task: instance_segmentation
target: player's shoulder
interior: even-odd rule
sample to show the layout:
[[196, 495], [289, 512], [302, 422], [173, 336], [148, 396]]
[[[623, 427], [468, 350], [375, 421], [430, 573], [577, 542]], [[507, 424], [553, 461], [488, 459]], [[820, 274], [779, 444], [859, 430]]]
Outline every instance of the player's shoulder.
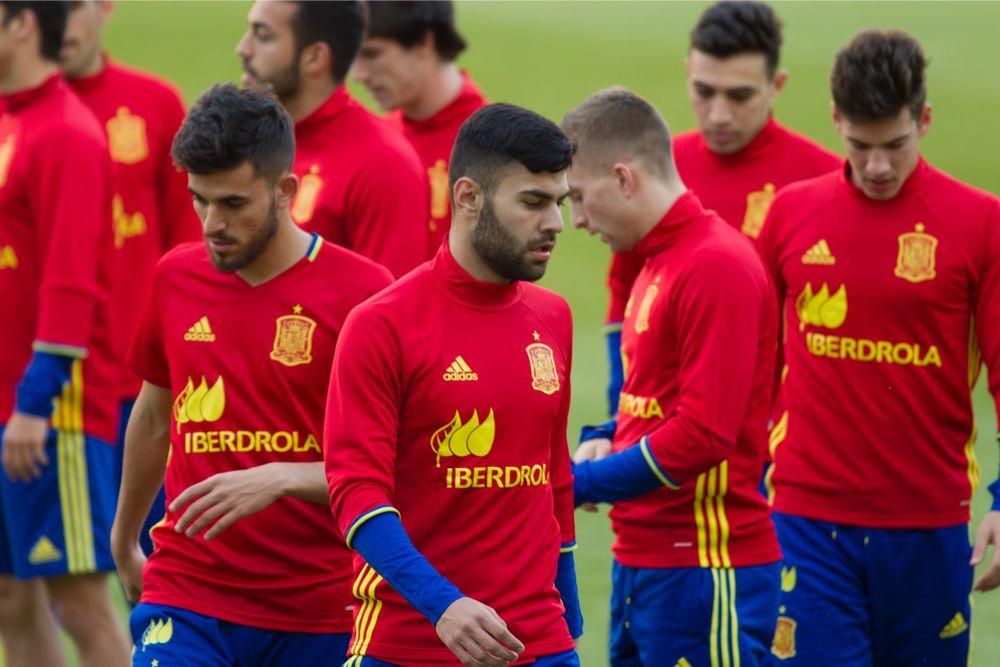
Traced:
[[950, 218], [985, 215], [994, 218], [1000, 208], [1000, 198], [989, 192], [962, 181], [950, 174], [928, 164], [926, 167], [928, 171], [927, 186], [921, 193], [926, 203], [933, 207], [946, 209]]
[[385, 267], [353, 251], [319, 238], [320, 245], [315, 255], [316, 264], [325, 269], [323, 273], [331, 284], [361, 291], [371, 294], [381, 290], [392, 283], [392, 275]]
[[562, 329], [567, 328], [571, 331], [572, 325], [572, 313], [568, 301], [561, 295], [554, 291], [536, 284], [523, 282], [523, 303], [554, 328]]
[[700, 145], [701, 141], [700, 132], [696, 129], [692, 129], [677, 134], [673, 137], [672, 142], [673, 149], [676, 155], [680, 156], [694, 152]]
[[132, 97], [137, 100], [143, 99], [147, 103], [169, 102], [182, 105], [182, 97], [178, 88], [166, 79], [155, 74], [114, 61], [109, 61], [107, 66], [108, 74], [113, 80], [116, 85], [126, 88]]
[[167, 252], [158, 260], [155, 271], [157, 278], [161, 279], [193, 274], [204, 273], [212, 268], [206, 247], [203, 241], [192, 241], [179, 244]]
[[65, 81], [61, 80], [54, 84], [54, 89], [37, 108], [37, 112], [45, 118], [45, 123], [33, 123], [34, 134], [40, 140], [50, 144], [50, 148], [57, 146], [64, 150], [70, 147], [75, 148], [83, 144], [97, 144], [104, 150], [105, 134], [93, 113]]
[[810, 137], [783, 125], [778, 125], [781, 133], [783, 145], [780, 149], [784, 152], [793, 155], [796, 161], [804, 168], [812, 168], [817, 176], [837, 169], [843, 162], [843, 158]]
[[800, 208], [806, 206], [821, 205], [843, 193], [841, 180], [843, 176], [840, 170], [827, 172], [821, 175], [793, 182], [780, 189], [776, 194], [771, 206], [771, 208], [791, 205]]

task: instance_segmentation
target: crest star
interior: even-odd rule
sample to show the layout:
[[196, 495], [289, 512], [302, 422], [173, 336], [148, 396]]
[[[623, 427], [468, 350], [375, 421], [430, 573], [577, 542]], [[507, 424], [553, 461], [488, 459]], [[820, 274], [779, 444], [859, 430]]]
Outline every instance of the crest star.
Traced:
[[295, 305], [293, 308], [293, 313], [296, 314], [300, 314], [302, 311], [302, 306], [300, 305]]
[[533, 331], [532, 335], [535, 341], [539, 341], [540, 339], [540, 335], [537, 331]]

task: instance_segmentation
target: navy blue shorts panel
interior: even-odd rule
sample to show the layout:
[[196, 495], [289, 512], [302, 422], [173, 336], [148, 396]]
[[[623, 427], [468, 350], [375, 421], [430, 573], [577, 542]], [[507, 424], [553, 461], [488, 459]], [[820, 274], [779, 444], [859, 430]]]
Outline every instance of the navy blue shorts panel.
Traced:
[[346, 656], [351, 634], [296, 633], [262, 629], [228, 622], [170, 606], [141, 603], [132, 610], [129, 621], [134, 647], [132, 659], [133, 667], [180, 665], [187, 667], [297, 667], [308, 665], [338, 664], [341, 656]]
[[[580, 658], [575, 650], [570, 650], [562, 653], [539, 657], [532, 663], [528, 663], [533, 667], [581, 667]], [[353, 656], [343, 663], [342, 667], [399, 667], [399, 666], [367, 656]]]
[[[154, 526], [163, 520], [165, 513], [165, 494], [162, 485], [154, 499], [149, 513], [146, 518], [140, 536], [140, 545], [144, 553], [148, 556], [153, 552], [154, 544], [151, 535], [151, 531]], [[131, 399], [121, 401], [119, 416], [117, 458], [117, 473], [118, 487], [120, 487], [122, 472], [124, 452], [124, 442], [127, 425], [134, 407], [135, 401]]]
[[962, 525], [936, 529], [880, 529], [844, 525], [775, 513], [774, 519], [785, 558], [782, 571], [781, 605], [772, 651], [776, 666], [903, 667], [926, 665], [941, 667], [966, 667], [969, 653], [972, 570], [968, 563], [971, 553], [967, 526]]
[[614, 562], [613, 566], [609, 650], [609, 664], [615, 667], [632, 667], [720, 665], [737, 665], [751, 667], [766, 664], [777, 613], [779, 581], [779, 564], [727, 569], [691, 568], [629, 568]]
[[[112, 445], [80, 433], [51, 429], [45, 446], [49, 464], [43, 468], [41, 478], [28, 482], [13, 482], [0, 470], [0, 510], [5, 556], [0, 563], [19, 578], [47, 577], [115, 570], [110, 551], [110, 532], [116, 506], [117, 492], [115, 449]], [[0, 426], [0, 439], [4, 430]]]

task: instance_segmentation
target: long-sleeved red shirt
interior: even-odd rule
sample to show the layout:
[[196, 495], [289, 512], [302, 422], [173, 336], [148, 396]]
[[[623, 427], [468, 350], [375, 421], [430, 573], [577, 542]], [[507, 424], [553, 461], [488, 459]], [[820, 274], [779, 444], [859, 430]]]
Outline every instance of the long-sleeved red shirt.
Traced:
[[776, 198], [759, 243], [762, 256], [771, 272], [787, 322], [784, 349], [788, 373], [780, 391], [785, 412], [776, 416], [772, 433], [774, 509], [815, 519], [867, 526], [901, 528], [932, 528], [968, 522], [970, 497], [980, 475], [974, 456], [975, 429], [970, 390], [984, 359], [989, 370], [989, 388], [995, 400], [1000, 399], [1000, 200], [964, 184], [921, 161], [895, 198], [884, 202], [872, 200], [851, 183], [848, 168], [789, 187]]
[[[350, 309], [392, 282], [385, 268], [316, 237], [308, 255], [279, 275], [254, 287], [235, 274], [215, 270], [202, 243], [185, 244], [168, 253], [157, 266], [150, 298], [129, 354], [129, 366], [147, 382], [170, 389], [175, 398], [171, 421], [171, 444], [164, 485], [167, 505], [188, 487], [221, 472], [251, 468], [273, 462], [317, 462], [322, 460], [321, 444], [326, 392], [336, 341]], [[143, 602], [175, 606], [234, 623], [287, 632], [349, 632], [352, 624], [351, 555], [325, 506], [286, 496], [239, 522], [208, 543], [201, 535], [191, 538], [173, 530], [179, 515], [169, 511], [151, 533], [156, 547], [143, 572]]]
[[781, 558], [767, 504], [757, 489], [765, 457], [770, 388], [776, 345], [777, 313], [765, 271], [750, 242], [716, 215], [704, 209], [695, 195], [685, 192], [635, 249], [645, 260], [626, 309], [621, 338], [626, 377], [620, 397], [614, 451], [620, 451], [644, 441], [671, 484], [679, 485], [615, 504], [610, 513], [616, 538], [613, 547], [617, 561], [629, 567], [730, 567], [760, 565]]
[[413, 148], [397, 130], [372, 114], [350, 97], [346, 87], [342, 86], [314, 112], [295, 124], [296, 154], [293, 170], [301, 182], [292, 209], [293, 218], [302, 228], [318, 233], [329, 241], [348, 248], [385, 266], [397, 278], [427, 259], [427, 185], [419, 159]]
[[463, 72], [463, 86], [458, 97], [430, 118], [419, 120], [407, 118], [400, 109], [389, 113], [386, 118], [389, 123], [399, 129], [416, 150], [427, 176], [430, 196], [430, 216], [428, 226], [429, 236], [428, 257], [432, 256], [440, 246], [450, 227], [451, 219], [449, 177], [449, 164], [453, 145], [462, 124], [476, 111], [487, 104], [486, 99], [467, 73]]
[[106, 131], [112, 163], [112, 215], [117, 279], [112, 290], [111, 310], [117, 335], [116, 359], [120, 362], [121, 375], [119, 394], [121, 398], [135, 398], [142, 381], [125, 367], [125, 357], [147, 299], [153, 271], [160, 256], [178, 243], [196, 240], [201, 237], [201, 227], [193, 208], [185, 174], [174, 166], [170, 152], [172, 141], [184, 118], [184, 109], [179, 95], [172, 86], [146, 73], [125, 67], [105, 57], [105, 65], [98, 74], [68, 82]]
[[[354, 531], [376, 512], [395, 509], [415, 546], [439, 572], [467, 595], [494, 608], [526, 647], [519, 664], [573, 648], [555, 578], [560, 545], [574, 540], [572, 477], [566, 436], [573, 322], [565, 300], [535, 285], [519, 282], [501, 285], [476, 281], [455, 262], [445, 244], [431, 261], [355, 310], [349, 317], [336, 352], [328, 401], [324, 446], [333, 515], [350, 543]], [[356, 594], [362, 603], [355, 620], [353, 652], [404, 665], [457, 665], [456, 657], [441, 643], [432, 624], [356, 557]]]
[[111, 443], [115, 442], [117, 413], [116, 374], [107, 302], [111, 281], [110, 168], [105, 137], [94, 117], [58, 75], [53, 75], [39, 86], [0, 98], [0, 310], [3, 314], [3, 343], [0, 347], [0, 423], [6, 423], [13, 409], [15, 388], [32, 356], [32, 348], [82, 359], [55, 404], [51, 425], [62, 430], [83, 432]]
[[[790, 183], [814, 177], [836, 170], [841, 164], [840, 158], [811, 140], [786, 128], [771, 117], [757, 136], [741, 150], [731, 154], [719, 154], [711, 150], [700, 133], [695, 130], [678, 134], [673, 141], [674, 156], [678, 171], [687, 187], [697, 195], [707, 209], [715, 211], [727, 222], [751, 238], [758, 236], [769, 206], [776, 192]], [[631, 286], [642, 265], [642, 258], [634, 253], [617, 253], [612, 256], [608, 280], [610, 298], [607, 319], [609, 323], [620, 322]]]

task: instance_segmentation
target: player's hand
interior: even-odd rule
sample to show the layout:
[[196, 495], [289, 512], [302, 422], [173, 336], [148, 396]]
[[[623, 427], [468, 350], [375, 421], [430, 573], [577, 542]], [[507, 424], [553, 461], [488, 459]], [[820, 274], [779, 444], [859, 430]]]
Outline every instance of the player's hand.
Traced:
[[[579, 463], [583, 461], [603, 459], [612, 453], [612, 440], [605, 438], [595, 438], [581, 443], [573, 454], [572, 459], [573, 463]], [[587, 512], [594, 513], [598, 512], [598, 505], [588, 502], [580, 504], [579, 509]]]
[[436, 631], [441, 640], [466, 667], [488, 666], [493, 667], [505, 667], [516, 660], [525, 647], [507, 628], [506, 624], [493, 609], [469, 597], [463, 597], [452, 603], [436, 623]]
[[147, 559], [138, 542], [134, 539], [128, 544], [118, 545], [114, 535], [112, 541], [112, 554], [115, 561], [117, 572], [128, 601], [133, 604], [138, 604], [143, 589], [142, 580], [142, 572]]
[[977, 579], [974, 585], [973, 590], [987, 592], [1000, 586], [1000, 511], [990, 511], [983, 518], [978, 529], [970, 564], [976, 566], [983, 560], [988, 545], [992, 544], [994, 548], [993, 560], [982, 575]]
[[24, 481], [28, 482], [41, 477], [43, 467], [50, 463], [45, 451], [45, 446], [49, 428], [48, 419], [14, 411], [5, 427], [2, 444], [2, 465], [8, 477], [13, 481]]
[[170, 512], [177, 514], [187, 505], [186, 509], [175, 525], [175, 531], [184, 533], [189, 537], [194, 537], [205, 529], [204, 540], [212, 540], [239, 520], [262, 510], [270, 505], [282, 495], [279, 481], [266, 464], [251, 468], [220, 473], [212, 476], [187, 488], [169, 506]]

